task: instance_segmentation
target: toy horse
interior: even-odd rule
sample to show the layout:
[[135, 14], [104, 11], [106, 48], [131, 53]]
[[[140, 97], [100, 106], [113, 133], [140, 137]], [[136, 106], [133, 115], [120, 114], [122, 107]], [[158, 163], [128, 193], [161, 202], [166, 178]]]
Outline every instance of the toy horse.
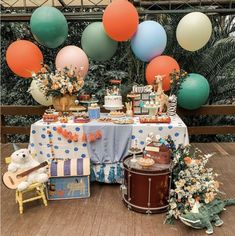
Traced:
[[165, 106], [168, 107], [168, 97], [164, 92], [163, 87], [162, 89], [163, 83], [163, 78], [166, 76], [164, 75], [156, 75], [155, 78], [155, 85], [157, 85], [157, 89], [155, 98], [155, 102], [157, 105], [157, 102], [160, 106], [158, 113], [161, 115], [163, 111]]

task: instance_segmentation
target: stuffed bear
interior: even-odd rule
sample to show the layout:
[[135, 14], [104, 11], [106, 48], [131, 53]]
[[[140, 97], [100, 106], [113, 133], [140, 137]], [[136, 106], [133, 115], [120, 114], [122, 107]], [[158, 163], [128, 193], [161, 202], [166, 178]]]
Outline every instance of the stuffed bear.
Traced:
[[[20, 149], [11, 154], [11, 162], [8, 167], [8, 171], [11, 172], [15, 172], [19, 170], [27, 170], [39, 165], [40, 163], [34, 159], [32, 157], [28, 149]], [[27, 187], [31, 184], [36, 182], [43, 183], [48, 181], [48, 175], [46, 174], [47, 170], [45, 166], [33, 172], [28, 175], [27, 180], [20, 183], [17, 188], [20, 191], [27, 189]]]

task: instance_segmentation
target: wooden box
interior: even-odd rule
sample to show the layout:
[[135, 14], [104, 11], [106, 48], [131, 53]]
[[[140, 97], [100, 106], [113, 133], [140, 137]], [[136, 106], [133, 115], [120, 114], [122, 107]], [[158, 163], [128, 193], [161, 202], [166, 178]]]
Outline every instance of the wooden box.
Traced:
[[48, 200], [58, 200], [65, 199], [84, 198], [88, 198], [90, 195], [90, 183], [89, 176], [75, 176], [71, 177], [51, 177], [48, 182], [46, 190]]
[[155, 163], [162, 164], [169, 164], [171, 160], [171, 153], [170, 149], [166, 147], [166, 145], [156, 142], [152, 142], [146, 146], [144, 152], [147, 157], [152, 157], [150, 158], [154, 159]]
[[86, 198], [90, 196], [90, 158], [79, 158], [77, 159], [59, 160], [56, 162], [52, 162], [50, 166], [50, 176], [47, 187], [47, 198], [50, 200], [68, 199], [79, 198]]

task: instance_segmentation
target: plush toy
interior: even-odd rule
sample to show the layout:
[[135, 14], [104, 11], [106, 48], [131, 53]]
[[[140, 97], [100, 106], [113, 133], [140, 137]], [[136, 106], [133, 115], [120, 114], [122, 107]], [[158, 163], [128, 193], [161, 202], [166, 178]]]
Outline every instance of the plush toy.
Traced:
[[[28, 149], [20, 149], [11, 154], [11, 162], [8, 167], [8, 171], [11, 172], [15, 172], [19, 170], [25, 171], [39, 165], [40, 163], [34, 159], [32, 157]], [[28, 175], [27, 180], [20, 183], [17, 188], [20, 191], [27, 189], [27, 187], [31, 184], [36, 182], [43, 183], [48, 181], [48, 176], [46, 173], [46, 167], [43, 167], [33, 172]]]
[[193, 209], [192, 210], [192, 211], [179, 216], [180, 220], [185, 224], [192, 227], [193, 228], [200, 229], [207, 228], [206, 233], [208, 234], [212, 234], [213, 232], [213, 228], [212, 224], [213, 222], [215, 226], [221, 226], [223, 223], [218, 214], [224, 210], [226, 206], [233, 205], [235, 204], [235, 199], [230, 199], [224, 200], [216, 199], [211, 202], [207, 204], [205, 204], [201, 206], [200, 205]]

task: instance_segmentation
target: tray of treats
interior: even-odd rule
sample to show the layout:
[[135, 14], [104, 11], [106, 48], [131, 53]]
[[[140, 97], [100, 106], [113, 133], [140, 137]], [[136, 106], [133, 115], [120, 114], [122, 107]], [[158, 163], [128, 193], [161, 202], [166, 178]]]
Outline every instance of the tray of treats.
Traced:
[[119, 111], [112, 111], [107, 115], [110, 117], [115, 118], [119, 118], [124, 117], [127, 115], [123, 112]]
[[58, 116], [59, 118], [58, 111], [57, 113], [54, 109], [48, 108], [50, 109], [47, 109], [43, 115], [43, 121], [46, 122], [50, 123], [51, 122], [57, 122], [58, 120]]
[[133, 124], [134, 122], [134, 120], [132, 119], [117, 119], [119, 120], [114, 120], [114, 124], [122, 124], [120, 125], [129, 124]]
[[113, 122], [113, 119], [108, 117], [101, 117], [103, 118], [99, 118], [98, 121], [101, 122]]
[[142, 150], [140, 148], [136, 147], [132, 147], [128, 150], [130, 154], [131, 153], [133, 154], [136, 153], [134, 154], [141, 153], [142, 153]]
[[149, 167], [155, 164], [155, 161], [151, 158], [146, 158], [142, 157], [144, 158], [139, 158], [138, 160], [138, 164], [143, 167]]
[[50, 123], [51, 122], [57, 122], [58, 120], [58, 114], [46, 114], [46, 112], [43, 116], [43, 121], [46, 122]]
[[77, 113], [76, 116], [75, 114], [73, 119], [74, 123], [86, 123], [90, 122], [90, 120], [86, 112], [79, 112], [81, 113]]
[[168, 116], [162, 116], [164, 117], [158, 116], [152, 116], [154, 117], [147, 116], [143, 116], [139, 118], [140, 123], [169, 123], [171, 122], [171, 118]]

